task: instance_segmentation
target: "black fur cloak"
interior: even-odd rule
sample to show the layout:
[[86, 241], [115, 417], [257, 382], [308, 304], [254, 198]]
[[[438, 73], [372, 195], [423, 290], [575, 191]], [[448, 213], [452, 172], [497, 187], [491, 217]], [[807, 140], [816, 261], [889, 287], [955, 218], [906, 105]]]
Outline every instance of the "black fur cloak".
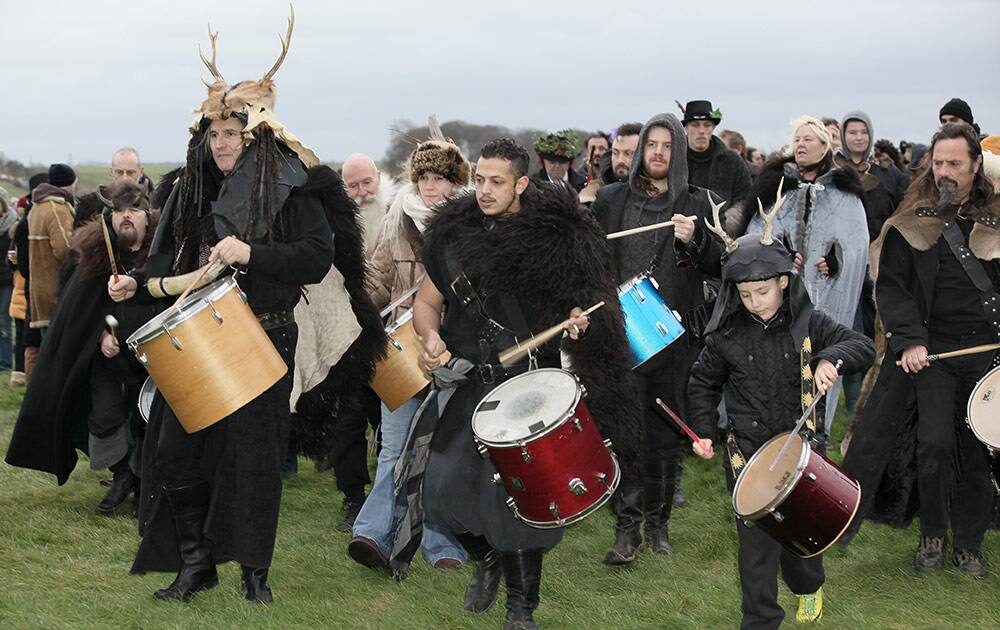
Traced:
[[561, 186], [531, 183], [521, 196], [521, 212], [498, 219], [491, 230], [484, 230], [484, 217], [472, 193], [445, 203], [425, 233], [425, 242], [445, 242], [468, 277], [482, 280], [482, 290], [507, 293], [541, 308], [541, 323], [529, 322], [536, 332], [564, 320], [573, 307], [585, 308], [604, 300], [605, 306], [594, 312], [586, 335], [580, 340], [565, 339], [563, 347], [588, 394], [586, 402], [602, 433], [611, 440], [624, 472], [636, 474], [641, 446], [641, 412], [636, 385], [631, 370], [631, 357], [613, 275], [610, 251], [603, 231], [590, 212], [580, 206], [576, 196]]

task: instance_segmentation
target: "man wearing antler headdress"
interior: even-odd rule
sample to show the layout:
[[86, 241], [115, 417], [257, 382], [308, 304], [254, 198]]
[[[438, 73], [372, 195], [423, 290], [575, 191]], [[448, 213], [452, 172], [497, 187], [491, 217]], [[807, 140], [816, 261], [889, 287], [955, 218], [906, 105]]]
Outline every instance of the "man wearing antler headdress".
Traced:
[[688, 185], [686, 136], [679, 120], [669, 113], [652, 117], [642, 128], [627, 182], [615, 183], [600, 189], [591, 210], [608, 233], [674, 220], [673, 228], [649, 231], [613, 241], [611, 248], [619, 284], [650, 270], [668, 306], [681, 314], [686, 334], [635, 370], [640, 386], [640, 401], [644, 409], [643, 468], [641, 478], [624, 477], [616, 495], [617, 515], [616, 540], [603, 561], [616, 566], [634, 561], [642, 540], [640, 529], [645, 519], [647, 542], [654, 553], [671, 553], [668, 525], [683, 452], [682, 435], [652, 409], [657, 396], [683, 415], [687, 410], [686, 389], [688, 373], [700, 347], [699, 336], [709, 313], [707, 280], [718, 277], [721, 245], [704, 227], [703, 220], [710, 217], [714, 200], [706, 190]]
[[[355, 220], [356, 207], [347, 198], [341, 179], [274, 117], [275, 87], [272, 78], [286, 57], [292, 33], [293, 13], [277, 63], [259, 79], [227, 84], [216, 64], [216, 34], [211, 33], [212, 57], [202, 58], [214, 78], [191, 131], [186, 164], [166, 203], [145, 270], [108, 284], [112, 299], [123, 300], [146, 291], [156, 297], [182, 292], [191, 282], [177, 282], [176, 274], [188, 274], [211, 262], [240, 268], [239, 285], [274, 346], [289, 366], [296, 355], [301, 316], [296, 307], [305, 286], [327, 280], [332, 262], [343, 275], [333, 279], [350, 292], [352, 308], [356, 299], [364, 301], [361, 238]], [[217, 584], [216, 564], [234, 560], [242, 566], [242, 593], [247, 600], [268, 603], [272, 598], [267, 572], [272, 560], [282, 486], [280, 470], [289, 440], [289, 412], [293, 383], [302, 384], [302, 375], [291, 369], [280, 381], [245, 406], [208, 429], [189, 434], [182, 429], [171, 409], [158, 396], [153, 404], [143, 459], [144, 491], [140, 506], [140, 545], [132, 571], [178, 571], [173, 583], [155, 593], [157, 599], [186, 599]], [[330, 366], [329, 362], [309, 379], [322, 382]], [[361, 365], [370, 348], [356, 348]], [[353, 371], [367, 377], [363, 368]]]
[[[157, 216], [149, 211], [149, 200], [141, 187], [132, 182], [121, 182], [102, 189], [107, 196], [97, 193], [103, 210], [72, 234], [72, 259], [78, 264], [64, 287], [38, 360], [39, 371], [27, 389], [7, 455], [8, 464], [54, 473], [60, 485], [65, 483], [77, 462], [77, 449], [88, 454], [92, 470], [109, 469], [114, 473], [111, 486], [96, 507], [101, 514], [110, 514], [138, 488], [139, 458], [133, 457], [135, 441], [141, 438], [141, 423], [129, 424], [146, 372], [132, 354], [122, 351], [126, 338], [162, 309], [150, 296], [115, 304], [107, 295], [106, 284], [113, 273], [125, 274], [142, 265], [150, 247]], [[111, 260], [105, 234], [114, 256]]]
[[[735, 241], [725, 234], [726, 252], [722, 258], [722, 286], [706, 331], [705, 345], [692, 369], [689, 384], [690, 414], [696, 434], [711, 437], [718, 422], [718, 406], [725, 390], [726, 409], [730, 422], [723, 460], [730, 492], [745, 463], [769, 439], [793, 428], [796, 419], [809, 406], [817, 391], [825, 393], [838, 377], [837, 362], [843, 372], [865, 371], [875, 356], [871, 340], [832, 319], [813, 307], [799, 274], [793, 272], [793, 257], [772, 235], [773, 212], [764, 216], [763, 233], [748, 234]], [[800, 598], [797, 620], [804, 623], [818, 619], [824, 609], [821, 588], [825, 578], [822, 557], [802, 558], [783, 549], [780, 543], [761, 530], [737, 520], [739, 570], [742, 593], [743, 628], [778, 628], [785, 614], [777, 599], [777, 577], [779, 564], [785, 584]], [[713, 439], [704, 437], [693, 446], [696, 453], [707, 460], [713, 456]], [[807, 433], [816, 434], [815, 418], [806, 422]]]

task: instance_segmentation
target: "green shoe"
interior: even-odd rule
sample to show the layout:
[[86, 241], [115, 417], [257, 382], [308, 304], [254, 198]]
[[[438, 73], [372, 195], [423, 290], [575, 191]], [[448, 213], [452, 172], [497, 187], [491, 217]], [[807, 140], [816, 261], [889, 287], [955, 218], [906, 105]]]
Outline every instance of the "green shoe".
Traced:
[[799, 595], [799, 606], [796, 615], [796, 621], [800, 623], [808, 623], [816, 621], [821, 618], [823, 611], [823, 593], [822, 587], [813, 594]]

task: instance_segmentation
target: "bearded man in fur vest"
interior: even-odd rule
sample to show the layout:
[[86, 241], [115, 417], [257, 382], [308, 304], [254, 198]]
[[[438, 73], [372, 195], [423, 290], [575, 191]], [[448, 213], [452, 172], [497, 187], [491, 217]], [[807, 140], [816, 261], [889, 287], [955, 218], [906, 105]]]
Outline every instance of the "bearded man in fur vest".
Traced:
[[872, 393], [858, 419], [844, 468], [862, 484], [862, 502], [851, 530], [856, 531], [865, 517], [906, 528], [915, 512], [920, 517], [921, 539], [913, 565], [918, 572], [943, 569], [947, 537], [949, 526], [954, 535], [952, 561], [975, 579], [987, 576], [980, 550], [994, 500], [986, 447], [976, 439], [965, 421], [967, 402], [974, 386], [990, 367], [1000, 364], [999, 354], [982, 353], [930, 362], [927, 355], [996, 342], [1000, 336], [1000, 295], [1000, 199], [983, 173], [982, 151], [973, 128], [963, 123], [947, 123], [934, 136], [929, 150], [932, 165], [915, 179], [896, 213], [889, 218], [871, 250], [871, 266], [876, 285], [876, 301], [884, 328], [887, 349]]
[[[432, 372], [436, 383], [418, 413], [397, 474], [397, 525], [391, 566], [399, 574], [405, 571], [420, 542], [421, 506], [429, 519], [452, 532], [477, 563], [465, 600], [466, 611], [483, 612], [495, 602], [501, 574], [507, 583], [507, 628], [537, 628], [532, 613], [538, 604], [543, 554], [560, 542], [564, 529], [535, 529], [515, 518], [507, 507], [505, 490], [493, 482], [494, 466], [477, 452], [470, 421], [478, 402], [502, 382], [530, 368], [560, 366], [560, 345], [589, 393], [587, 404], [603, 433], [611, 438], [624, 470], [634, 475], [640, 438], [634, 382], [630, 379], [630, 362], [616, 290], [609, 277], [610, 258], [602, 230], [564, 186], [531, 182], [527, 177], [528, 153], [511, 139], [497, 139], [483, 146], [475, 175], [475, 194], [452, 199], [440, 207], [426, 230], [422, 259], [428, 276], [414, 302], [414, 325], [425, 341], [421, 365]], [[497, 356], [501, 350], [568, 318], [568, 337], [561, 345], [559, 337], [540, 347], [534, 359], [503, 368]], [[608, 305], [586, 318], [579, 307], [603, 301]], [[453, 358], [444, 366], [440, 358], [447, 349]]]
[[[185, 289], [191, 280], [164, 277], [235, 266], [244, 270], [237, 280], [248, 304], [289, 369], [274, 385], [232, 414], [203, 430], [188, 434], [160, 395], [154, 398], [143, 455], [144, 489], [140, 505], [140, 545], [131, 571], [138, 573], [150, 571], [177, 572], [174, 582], [153, 594], [162, 600], [184, 600], [219, 583], [215, 564], [234, 560], [242, 566], [242, 594], [248, 601], [266, 603], [273, 600], [268, 575], [274, 549], [282, 489], [280, 470], [289, 442], [289, 421], [298, 333], [296, 306], [305, 286], [322, 283], [337, 258], [346, 258], [339, 283], [363, 292], [363, 251], [355, 217], [356, 207], [347, 200], [341, 179], [274, 117], [275, 86], [272, 78], [287, 53], [295, 16], [291, 17], [279, 60], [262, 78], [228, 85], [215, 64], [216, 35], [212, 34], [212, 61], [202, 58], [215, 79], [192, 127], [185, 167], [167, 200], [145, 269], [108, 285], [113, 300], [126, 300], [145, 293], [160, 297]], [[348, 240], [333, 237], [345, 211], [350, 232]], [[367, 348], [354, 348], [362, 356]]]
[[[73, 259], [78, 265], [63, 290], [38, 361], [39, 371], [27, 389], [6, 457], [9, 464], [53, 473], [62, 486], [77, 464], [77, 449], [88, 454], [92, 470], [108, 468], [113, 472], [112, 484], [97, 506], [98, 513], [110, 514], [138, 487], [139, 457], [133, 457], [136, 445], [141, 442], [143, 425], [136, 417], [136, 404], [146, 372], [132, 354], [121, 352], [127, 338], [162, 308], [150, 298], [115, 303], [108, 297], [105, 287], [113, 272], [104, 235], [106, 225], [112, 242], [117, 273], [126, 274], [144, 263], [157, 222], [149, 210], [149, 201], [142, 189], [130, 181], [105, 188], [108, 197], [101, 197], [105, 209], [73, 234]], [[113, 329], [105, 323], [108, 315], [114, 318]]]

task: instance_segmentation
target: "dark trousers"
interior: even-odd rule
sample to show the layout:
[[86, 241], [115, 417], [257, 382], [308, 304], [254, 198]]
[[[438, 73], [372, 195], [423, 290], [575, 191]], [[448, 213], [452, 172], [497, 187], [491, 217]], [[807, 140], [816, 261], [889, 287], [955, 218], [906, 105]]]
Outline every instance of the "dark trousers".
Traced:
[[348, 498], [359, 499], [364, 498], [364, 488], [371, 480], [368, 468], [366, 431], [373, 418], [381, 416], [381, 402], [373, 390], [368, 389], [363, 413], [345, 413], [340, 415], [333, 428], [334, 442], [330, 452], [330, 460], [336, 479], [337, 488]]
[[742, 604], [743, 618], [741, 626], [744, 630], [758, 630], [778, 628], [785, 614], [777, 599], [777, 576], [780, 565], [783, 580], [792, 593], [799, 595], [815, 593], [825, 582], [825, 572], [821, 555], [806, 559], [798, 556], [784, 549], [781, 544], [757, 527], [748, 527], [738, 519], [737, 528], [739, 545], [738, 562], [742, 594]]
[[14, 319], [14, 328], [15, 332], [13, 356], [14, 362], [14, 370], [18, 372], [24, 372], [24, 361], [25, 333], [26, 323], [24, 319]]
[[204, 481], [200, 463], [204, 449], [205, 437], [210, 428], [190, 434], [185, 431], [169, 406], [164, 404], [159, 436], [157, 442], [155, 457], [155, 466], [164, 487], [169, 489], [186, 487], [196, 485]]
[[[955, 549], [978, 550], [988, 526], [993, 497], [988, 454], [985, 446], [975, 438], [965, 421], [967, 405], [972, 389], [989, 368], [991, 355], [984, 353], [937, 361], [920, 371], [916, 376], [918, 415], [917, 440], [917, 481], [920, 500], [919, 514], [922, 534], [926, 536], [944, 537], [951, 525]], [[929, 344], [929, 353], [940, 353], [966, 347], [995, 342], [993, 334], [974, 334], [955, 338], [932, 335]]]
[[[778, 629], [786, 613], [777, 600], [777, 574], [780, 567], [783, 580], [791, 592], [798, 595], [815, 593], [825, 583], [825, 572], [821, 555], [806, 559], [787, 551], [779, 542], [759, 528], [745, 525], [741, 519], [737, 519], [738, 548], [738, 567], [741, 585], [743, 618], [741, 628], [745, 630]], [[731, 494], [735, 486], [735, 480], [730, 468], [726, 464], [727, 484]]]

